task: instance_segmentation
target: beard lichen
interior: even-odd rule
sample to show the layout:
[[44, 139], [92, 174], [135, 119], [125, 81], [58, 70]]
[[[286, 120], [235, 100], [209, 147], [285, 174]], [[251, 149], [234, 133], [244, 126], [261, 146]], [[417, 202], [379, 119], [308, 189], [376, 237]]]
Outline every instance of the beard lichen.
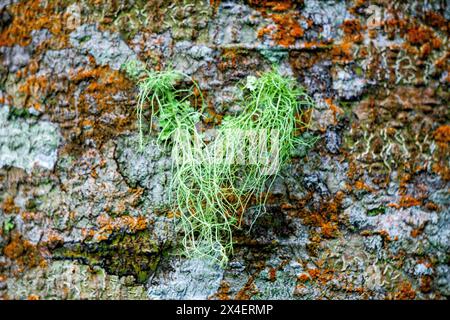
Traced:
[[[220, 125], [215, 128], [213, 137], [208, 135], [202, 124], [206, 117], [204, 113], [205, 103], [198, 84], [185, 74], [172, 69], [161, 71], [150, 71], [143, 69], [138, 62], [129, 62], [125, 67], [126, 72], [137, 81], [139, 90], [136, 109], [138, 122], [140, 147], [146, 148], [144, 131], [158, 131], [157, 143], [172, 146], [172, 180], [170, 184], [170, 201], [177, 218], [177, 225], [182, 236], [183, 253], [188, 257], [205, 258], [211, 259], [223, 265], [227, 263], [229, 255], [233, 253], [233, 230], [242, 227], [242, 217], [251, 206], [255, 213], [252, 224], [263, 213], [270, 189], [281, 168], [287, 163], [297, 148], [311, 146], [313, 140], [302, 138], [301, 132], [309, 125], [302, 120], [305, 111], [314, 107], [313, 101], [294, 79], [282, 76], [275, 68], [256, 77], [250, 75], [244, 83], [239, 84], [241, 111], [236, 115], [225, 115]], [[144, 112], [148, 107], [151, 111], [149, 127], [144, 126]], [[159, 128], [154, 128], [156, 119]], [[186, 88], [185, 82], [192, 83]]]

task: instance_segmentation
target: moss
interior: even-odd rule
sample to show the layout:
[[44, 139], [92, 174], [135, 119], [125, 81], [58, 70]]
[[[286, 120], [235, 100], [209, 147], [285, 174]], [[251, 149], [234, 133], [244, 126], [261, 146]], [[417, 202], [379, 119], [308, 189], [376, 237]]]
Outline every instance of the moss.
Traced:
[[156, 269], [160, 260], [161, 254], [161, 249], [158, 243], [153, 240], [148, 232], [143, 231], [133, 234], [123, 233], [119, 232], [114, 234], [107, 240], [96, 243], [79, 243], [67, 244], [54, 250], [53, 253], [55, 259], [73, 259], [78, 260], [90, 266], [99, 266], [103, 268], [110, 274], [121, 276], [133, 275], [138, 283], [145, 283], [149, 277]]
[[15, 227], [15, 226], [13, 218], [9, 217], [11, 218], [6, 219], [3, 224], [3, 231], [4, 235], [8, 235]]
[[356, 69], [354, 70], [356, 75], [360, 77], [363, 76], [363, 70], [362, 68], [358, 66], [359, 67], [354, 68]]
[[27, 118], [32, 117], [32, 115], [29, 111], [28, 109], [18, 108], [14, 107], [10, 107], [10, 111], [8, 116], [10, 119], [13, 118]]
[[380, 207], [376, 207], [378, 208], [371, 209], [367, 211], [367, 215], [372, 217], [375, 216], [382, 214], [385, 214], [386, 208], [382, 206]]

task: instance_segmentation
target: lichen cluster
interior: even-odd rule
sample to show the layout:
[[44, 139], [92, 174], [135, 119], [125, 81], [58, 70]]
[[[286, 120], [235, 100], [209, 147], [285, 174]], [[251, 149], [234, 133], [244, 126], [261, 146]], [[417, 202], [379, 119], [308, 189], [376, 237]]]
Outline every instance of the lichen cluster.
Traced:
[[[227, 263], [229, 254], [233, 252], [233, 230], [240, 227], [242, 218], [250, 205], [255, 205], [257, 211], [254, 220], [263, 212], [270, 187], [284, 165], [298, 146], [310, 145], [311, 141], [303, 139], [300, 134], [307, 124], [303, 122], [302, 112], [313, 107], [313, 101], [293, 79], [284, 77], [275, 69], [264, 73], [258, 78], [252, 76], [240, 87], [241, 101], [241, 110], [238, 115], [226, 115], [217, 129], [217, 135], [213, 141], [205, 141], [205, 133], [198, 129], [201, 125], [204, 107], [200, 89], [194, 81], [192, 86], [187, 89], [177, 87], [180, 81], [188, 77], [182, 73], [174, 70], [158, 72], [154, 71], [139, 70], [139, 64], [133, 61], [124, 67], [132, 77], [140, 77], [138, 81], [139, 93], [136, 107], [141, 148], [145, 148], [144, 135], [144, 108], [149, 107], [151, 111], [149, 129], [153, 130], [153, 118], [157, 118], [159, 130], [157, 139], [159, 143], [167, 144], [170, 138], [173, 146], [174, 156], [171, 190], [174, 205], [173, 209], [178, 217], [178, 224], [184, 236], [182, 241], [184, 254], [190, 257], [213, 259], [223, 265]], [[189, 151], [179, 153], [188, 147]], [[255, 146], [255, 140], [260, 144]]]

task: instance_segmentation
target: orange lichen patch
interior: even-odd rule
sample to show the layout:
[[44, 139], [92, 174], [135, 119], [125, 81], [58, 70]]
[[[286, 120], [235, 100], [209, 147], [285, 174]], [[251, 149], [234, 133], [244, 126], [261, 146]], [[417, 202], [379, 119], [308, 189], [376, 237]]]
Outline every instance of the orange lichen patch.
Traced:
[[14, 198], [11, 196], [7, 196], [3, 201], [1, 208], [5, 214], [15, 214], [19, 213], [20, 209], [20, 208], [15, 205]]
[[349, 162], [349, 168], [348, 166], [347, 176], [349, 180], [353, 180], [358, 173], [359, 170], [358, 170], [355, 162], [354, 161], [350, 161], [352, 162]]
[[58, 3], [60, 1], [43, 1], [29, 0], [27, 1], [21, 1], [8, 7], [8, 10], [12, 17], [12, 22], [0, 32], [0, 46], [8, 46], [19, 45], [24, 46], [29, 45], [32, 39], [31, 34], [32, 30], [47, 29], [54, 35], [59, 35], [60, 37], [59, 41], [66, 43], [67, 38], [61, 33], [66, 27], [67, 15], [57, 11]]
[[376, 29], [370, 29], [369, 28], [368, 33], [370, 39], [375, 39], [377, 37], [378, 33]]
[[411, 283], [407, 282], [403, 282], [400, 286], [399, 290], [393, 294], [392, 299], [397, 300], [411, 300], [415, 299], [416, 295], [416, 293], [414, 289], [412, 287]]
[[415, 19], [410, 18], [406, 19], [389, 19], [383, 22], [384, 28], [390, 39], [392, 39], [397, 35], [406, 39], [406, 42], [402, 45], [402, 49], [409, 54], [413, 55], [417, 55], [421, 58], [425, 58], [430, 54], [432, 50], [439, 50], [442, 46], [442, 41], [439, 37], [433, 30], [433, 29], [421, 23]]
[[273, 282], [276, 281], [277, 268], [273, 268], [273, 267], [269, 269], [268, 275], [269, 281]]
[[181, 213], [178, 211], [169, 210], [166, 214], [166, 217], [170, 219], [175, 218], [173, 217], [179, 218], [181, 217]]
[[132, 84], [118, 71], [112, 70], [108, 67], [98, 67], [91, 70], [86, 70], [79, 73], [73, 76], [71, 80], [76, 83], [82, 80], [90, 79], [95, 80], [87, 87], [86, 91], [90, 93], [94, 93], [94, 97], [99, 103], [102, 107], [102, 102], [107, 105], [109, 101], [108, 97], [121, 91], [124, 91], [130, 88]]
[[9, 102], [11, 101], [10, 97], [3, 96], [3, 94], [1, 94], [0, 97], [0, 104], [4, 104], [8, 105], [12, 103]]
[[311, 279], [310, 275], [305, 273], [300, 274], [297, 278], [297, 281], [303, 283], [307, 282], [308, 281]]
[[285, 11], [291, 8], [292, 7], [292, 3], [289, 1], [286, 1], [275, 4], [272, 8], [272, 10], [275, 11], [280, 12]]
[[72, 71], [70, 75], [70, 80], [76, 83], [80, 82], [81, 81], [93, 80], [97, 80], [101, 78], [103, 74], [107, 73], [107, 67], [96, 67], [98, 68], [78, 70], [78, 72]]
[[355, 189], [360, 190], [364, 190], [369, 192], [373, 192], [374, 191], [372, 187], [368, 186], [367, 184], [360, 180], [357, 180], [354, 185]]
[[[403, 196], [404, 195], [406, 194], [407, 187], [411, 180], [412, 176], [410, 173], [405, 173], [400, 176], [399, 190], [399, 194]], [[409, 170], [410, 168], [411, 167], [407, 164], [405, 164], [405, 169]]]
[[421, 57], [425, 57], [429, 55], [431, 53], [432, 49], [430, 44], [429, 43], [425, 43], [425, 44], [421, 46], [420, 51], [420, 55]]
[[51, 88], [50, 86], [48, 78], [44, 76], [34, 76], [34, 75], [27, 78], [24, 84], [23, 84], [19, 87], [18, 92], [24, 94], [28, 97], [33, 97], [35, 102], [38, 99], [40, 95], [45, 94], [51, 89], [56, 87], [54, 84]]
[[237, 62], [239, 57], [239, 50], [235, 48], [225, 48], [222, 50], [221, 61], [218, 65], [219, 70], [223, 71], [227, 69], [234, 68], [237, 66]]
[[[410, 42], [403, 45], [403, 46], [406, 51], [412, 54], [419, 54], [421, 58], [425, 58], [434, 50], [440, 49], [442, 45], [442, 41], [438, 38], [432, 30], [422, 25], [420, 26], [415, 25], [406, 31], [406, 39]], [[419, 50], [415, 49], [419, 45]]]
[[[94, 236], [98, 241], [102, 241], [107, 239], [115, 231], [124, 230], [130, 233], [135, 233], [146, 229], [148, 225], [146, 219], [141, 216], [137, 217], [127, 216], [123, 216], [116, 218], [112, 218], [105, 214], [100, 215], [97, 221], [100, 226], [100, 228]], [[89, 231], [85, 231], [85, 235], [90, 235]]]
[[3, 253], [5, 256], [11, 259], [15, 259], [22, 255], [22, 254], [24, 250], [23, 246], [21, 242], [13, 241], [12, 241], [4, 248]]
[[21, 235], [15, 232], [13, 233], [9, 243], [4, 247], [3, 251], [3, 255], [12, 260], [16, 262], [20, 269], [37, 267], [45, 265], [45, 262], [42, 257], [37, 247], [28, 241], [23, 239]]
[[249, 3], [262, 13], [263, 17], [271, 18], [275, 24], [274, 26], [268, 26], [261, 28], [258, 32], [258, 37], [263, 38], [266, 34], [274, 40], [276, 44], [287, 47], [295, 44], [296, 40], [303, 37], [304, 31], [299, 24], [297, 20], [299, 16], [296, 12], [286, 12], [294, 7], [294, 2], [289, 0], [285, 1], [250, 0]]
[[25, 78], [32, 75], [36, 74], [39, 69], [39, 60], [34, 58], [29, 62], [29, 64], [24, 67], [16, 72], [16, 74], [15, 74], [17, 78]]
[[327, 98], [325, 99], [324, 99], [327, 104], [332, 112], [333, 112], [333, 115], [335, 124], [337, 124], [337, 114], [343, 115], [344, 113], [344, 111], [338, 106], [333, 103], [332, 98]]
[[363, 37], [361, 33], [362, 32], [364, 28], [363, 27], [358, 19], [355, 19], [351, 20], [345, 20], [342, 25], [341, 28], [343, 29], [346, 41], [352, 41], [356, 43], [362, 42], [363, 38]]
[[392, 207], [397, 209], [404, 208], [408, 208], [414, 206], [420, 206], [422, 203], [422, 201], [411, 196], [407, 195], [403, 195], [400, 200], [398, 204], [394, 203], [392, 203], [388, 204], [388, 207]]
[[302, 42], [302, 47], [305, 49], [328, 49], [329, 47], [329, 42], [327, 41], [320, 41], [322, 42], [314, 41], [304, 41], [306, 42]]
[[320, 274], [320, 270], [318, 269], [309, 269], [308, 272], [311, 278], [313, 278], [313, 279], [318, 277]]
[[420, 288], [419, 288], [422, 293], [428, 293], [431, 291], [432, 287], [432, 277], [430, 276], [424, 275], [426, 276], [422, 276], [420, 280]]
[[334, 223], [331, 222], [321, 223], [321, 232], [323, 237], [326, 238], [331, 238], [335, 237], [337, 230], [337, 225]]
[[425, 204], [425, 208], [431, 211], [439, 211], [440, 209], [440, 207], [438, 205], [431, 201], [429, 201]]
[[269, 35], [274, 31], [276, 30], [276, 27], [270, 26], [266, 26], [268, 27], [264, 27], [260, 29], [259, 29], [257, 34], [258, 38], [263, 38], [266, 34]]
[[318, 268], [314, 269], [310, 269], [307, 271], [312, 280], [316, 280], [317, 281], [323, 285], [332, 280], [333, 278], [333, 271], [329, 269], [321, 269]]
[[434, 134], [434, 138], [439, 144], [448, 145], [450, 142], [450, 125], [443, 125], [441, 126], [435, 130]]
[[213, 295], [212, 298], [216, 298], [220, 300], [231, 300], [230, 293], [230, 284], [227, 282], [223, 280], [222, 279], [218, 292]]
[[421, 225], [420, 227], [413, 229], [410, 233], [410, 235], [414, 238], [416, 238], [422, 234], [424, 230], [425, 226], [426, 225]]
[[268, 15], [274, 22], [276, 26], [274, 27], [270, 26], [262, 28], [258, 32], [258, 37], [261, 38], [268, 34], [278, 45], [288, 47], [295, 44], [296, 40], [304, 36], [304, 31], [301, 27], [296, 19], [296, 15], [292, 13], [288, 13], [286, 14], [270, 14]]
[[254, 276], [250, 276], [246, 283], [243, 287], [236, 295], [234, 299], [237, 300], [248, 300], [253, 296], [258, 293], [258, 291], [256, 286], [254, 283]]
[[[52, 78], [29, 76], [19, 90], [24, 96], [23, 107], [40, 107], [44, 113], [48, 114], [53, 122], [61, 124], [62, 132], [67, 143], [64, 147], [64, 152], [78, 152], [82, 150], [83, 140], [88, 139], [93, 140], [99, 147], [111, 137], [121, 132], [135, 127], [135, 121], [133, 109], [129, 107], [129, 98], [126, 98], [133, 87], [133, 83], [121, 73], [106, 66], [98, 67], [93, 64], [90, 68], [74, 71], [69, 75], [69, 79], [56, 77]], [[76, 115], [76, 122], [67, 123], [66, 117], [60, 108], [55, 108], [53, 104], [61, 99], [68, 102], [69, 107], [65, 111]], [[88, 82], [79, 95], [75, 93], [80, 87], [80, 82]], [[65, 85], [65, 90], [60, 90], [62, 81]], [[53, 103], [49, 103], [48, 98], [51, 94]], [[118, 101], [114, 98], [119, 96], [124, 96]], [[91, 111], [95, 108], [95, 112]]]
[[86, 240], [87, 239], [92, 239], [95, 235], [95, 230], [92, 229], [82, 228], [81, 233], [82, 237]]
[[348, 63], [352, 61], [353, 61], [353, 42], [351, 41], [346, 41], [344, 40], [343, 42], [339, 43], [333, 45], [331, 51], [331, 55], [333, 59], [333, 62], [338, 63]]
[[361, 236], [365, 236], [378, 235], [382, 237], [383, 239], [383, 241], [387, 242], [398, 241], [398, 237], [397, 236], [392, 239], [389, 233], [385, 230], [381, 230], [375, 231], [374, 232], [367, 230], [365, 230], [360, 233]]
[[31, 294], [33, 295], [29, 295], [27, 298], [27, 300], [40, 300], [40, 297], [37, 295]]
[[440, 175], [444, 181], [450, 181], [450, 169], [448, 165], [448, 160], [450, 152], [449, 144], [450, 142], [450, 125], [442, 125], [434, 131], [433, 137], [437, 143], [438, 147], [436, 154], [436, 162], [432, 166], [432, 171], [435, 173]]
[[218, 6], [219, 7], [221, 0], [210, 0], [210, 5], [213, 9], [214, 7], [214, 10], [217, 10]]
[[339, 213], [344, 195], [340, 190], [333, 199], [321, 202], [319, 207], [314, 210], [310, 210], [304, 207], [304, 202], [300, 203], [300, 209], [296, 210], [292, 210], [291, 215], [299, 215], [307, 226], [308, 225], [321, 228], [319, 235], [312, 231], [311, 241], [316, 243], [320, 242], [322, 238], [332, 238], [336, 237], [338, 231]]
[[406, 32], [406, 28], [408, 24], [408, 20], [404, 19], [393, 18], [389, 18], [384, 21], [384, 29], [388, 34], [389, 37], [392, 38], [394, 37], [396, 33], [399, 33], [403, 37]]
[[64, 242], [64, 241], [63, 237], [54, 231], [52, 231], [48, 236], [47, 245], [51, 247], [55, 247], [63, 244]]
[[450, 169], [446, 164], [436, 163], [432, 165], [432, 171], [437, 174], [441, 176], [441, 178], [445, 181], [450, 181]]
[[368, 230], [364, 230], [360, 232], [360, 235], [364, 237], [368, 237], [370, 236], [377, 235], [381, 236], [384, 242], [387, 242], [398, 241], [398, 237], [396, 236], [393, 240], [391, 237], [389, 233], [385, 230], [380, 230], [374, 231]]
[[414, 26], [408, 30], [406, 37], [409, 42], [414, 45], [421, 45], [435, 38], [434, 32], [431, 30], [423, 26]]
[[123, 78], [121, 76], [116, 70], [111, 72], [101, 73], [101, 76], [97, 78], [97, 81], [93, 82], [87, 87], [86, 92], [97, 94], [93, 96], [101, 103], [105, 98], [105, 94], [109, 93], [110, 94], [114, 94], [118, 92], [129, 88], [129, 83]]
[[431, 48], [434, 49], [439, 49], [441, 47], [442, 43], [442, 41], [438, 38], [436, 37], [432, 39], [430, 43], [431, 44]]
[[436, 12], [432, 11], [426, 11], [424, 17], [425, 23], [429, 25], [434, 28], [437, 28], [444, 32], [447, 32], [450, 28], [450, 22], [444, 17], [440, 14]]

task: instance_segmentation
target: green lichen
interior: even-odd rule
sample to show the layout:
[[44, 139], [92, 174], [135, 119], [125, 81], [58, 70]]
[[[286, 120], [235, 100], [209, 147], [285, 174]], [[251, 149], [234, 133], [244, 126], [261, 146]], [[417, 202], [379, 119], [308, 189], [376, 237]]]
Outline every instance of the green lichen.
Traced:
[[273, 64], [278, 64], [283, 60], [288, 57], [289, 54], [287, 49], [276, 49], [270, 48], [272, 49], [261, 49], [260, 52], [264, 57], [265, 58]]
[[15, 227], [14, 219], [13, 218], [9, 218], [5, 220], [3, 224], [3, 231], [5, 235], [8, 235]]
[[382, 214], [384, 214], [386, 210], [386, 208], [384, 207], [376, 207], [378, 208], [371, 209], [367, 211], [367, 215], [372, 217], [375, 216]]
[[221, 125], [216, 128], [216, 135], [212, 141], [205, 140], [205, 133], [198, 129], [201, 125], [204, 117], [205, 103], [200, 89], [196, 83], [186, 89], [179, 86], [182, 80], [192, 80], [181, 72], [169, 69], [162, 72], [140, 70], [135, 63], [128, 63], [125, 70], [134, 78], [140, 75], [138, 82], [139, 91], [137, 107], [137, 114], [141, 148], [145, 147], [144, 134], [144, 111], [147, 107], [151, 112], [149, 132], [153, 130], [153, 118], [157, 119], [159, 127], [158, 142], [165, 145], [173, 144], [173, 153], [172, 180], [170, 186], [170, 200], [173, 204], [173, 210], [178, 216], [178, 224], [184, 237], [182, 241], [185, 255], [189, 257], [213, 259], [223, 265], [227, 263], [229, 254], [233, 253], [233, 231], [240, 228], [243, 216], [248, 208], [253, 204], [256, 211], [253, 223], [265, 209], [268, 191], [278, 175], [282, 166], [287, 163], [296, 149], [311, 145], [312, 140], [301, 135], [301, 130], [308, 125], [302, 121], [303, 110], [314, 107], [312, 100], [294, 79], [282, 76], [276, 69], [262, 74], [259, 78], [250, 76], [240, 87], [242, 111], [236, 116], [227, 115], [223, 117]]

